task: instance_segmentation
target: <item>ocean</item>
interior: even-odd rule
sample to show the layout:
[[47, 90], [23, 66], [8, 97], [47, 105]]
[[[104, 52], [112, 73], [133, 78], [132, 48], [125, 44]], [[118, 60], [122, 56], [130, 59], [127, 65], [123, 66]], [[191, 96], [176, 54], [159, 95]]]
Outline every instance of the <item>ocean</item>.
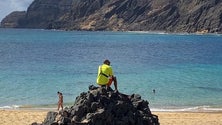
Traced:
[[74, 102], [76, 97], [82, 92], [88, 91], [88, 86], [93, 85], [97, 86], [96, 81], [98, 66], [102, 64], [105, 59], [109, 59], [118, 81], [118, 88], [120, 92], [130, 95], [134, 93], [141, 95], [143, 100], [148, 100], [151, 110], [156, 111], [206, 111], [211, 110], [215, 111], [222, 110], [222, 36], [217, 34], [207, 34], [203, 35], [193, 34], [171, 34], [148, 32], [105, 32], [70, 31], [45, 30], [27, 29], [2, 29], [0, 31], [0, 109], [29, 108], [55, 108], [58, 100], [57, 91], [63, 92], [65, 106], [71, 106]]

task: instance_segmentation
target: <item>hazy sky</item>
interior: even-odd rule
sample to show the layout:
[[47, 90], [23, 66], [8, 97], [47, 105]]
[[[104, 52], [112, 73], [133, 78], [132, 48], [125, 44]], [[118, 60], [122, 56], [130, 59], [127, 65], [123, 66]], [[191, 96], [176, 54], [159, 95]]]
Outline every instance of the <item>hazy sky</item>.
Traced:
[[26, 11], [28, 7], [34, 0], [0, 0], [0, 21], [7, 15], [14, 11]]

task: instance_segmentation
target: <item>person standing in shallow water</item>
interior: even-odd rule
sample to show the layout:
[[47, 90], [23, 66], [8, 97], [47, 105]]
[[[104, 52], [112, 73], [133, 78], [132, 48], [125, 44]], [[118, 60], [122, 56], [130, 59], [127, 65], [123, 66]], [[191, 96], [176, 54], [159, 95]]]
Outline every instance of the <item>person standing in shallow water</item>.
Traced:
[[58, 103], [58, 110], [57, 108], [58, 112], [60, 108], [61, 107], [63, 111], [63, 96], [61, 92], [57, 92], [58, 98], [59, 98]]
[[110, 62], [109, 60], [105, 60], [102, 65], [99, 66], [98, 71], [97, 80], [97, 84], [101, 86], [106, 86], [108, 89], [111, 85], [113, 81], [114, 82], [114, 86], [116, 91], [118, 91], [117, 86], [117, 80], [113, 73], [112, 67], [110, 66]]

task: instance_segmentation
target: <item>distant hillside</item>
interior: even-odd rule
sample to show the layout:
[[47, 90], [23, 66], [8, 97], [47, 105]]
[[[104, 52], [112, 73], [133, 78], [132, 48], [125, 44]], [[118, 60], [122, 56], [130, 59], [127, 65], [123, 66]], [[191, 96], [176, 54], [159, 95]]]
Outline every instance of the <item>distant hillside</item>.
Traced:
[[2, 20], [1, 25], [3, 27], [26, 28], [60, 29], [69, 30], [92, 30], [137, 31], [153, 31], [176, 32], [201, 32], [222, 33], [222, 0], [36, 0], [28, 7], [27, 12], [20, 12], [13, 13], [7, 16]]
[[11, 13], [4, 18], [1, 23], [2, 27], [13, 28], [18, 28], [20, 24], [19, 24], [21, 19], [25, 18], [26, 12], [24, 11], [15, 11]]

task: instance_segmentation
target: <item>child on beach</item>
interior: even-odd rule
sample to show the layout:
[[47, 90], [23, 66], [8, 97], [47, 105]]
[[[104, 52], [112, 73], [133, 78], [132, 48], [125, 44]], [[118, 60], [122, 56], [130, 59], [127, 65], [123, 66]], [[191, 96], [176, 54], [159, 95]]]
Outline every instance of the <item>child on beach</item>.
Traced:
[[58, 110], [57, 108], [58, 112], [61, 106], [62, 110], [63, 110], [63, 97], [62, 93], [58, 91], [57, 93], [59, 98], [58, 103]]

